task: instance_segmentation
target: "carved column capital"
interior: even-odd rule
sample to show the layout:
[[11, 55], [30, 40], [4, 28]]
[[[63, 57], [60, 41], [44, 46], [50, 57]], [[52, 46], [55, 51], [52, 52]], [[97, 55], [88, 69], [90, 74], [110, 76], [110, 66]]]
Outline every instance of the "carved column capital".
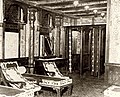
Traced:
[[33, 8], [29, 8], [29, 21], [35, 21], [36, 17], [35, 19], [35, 14], [37, 11], [37, 9]]

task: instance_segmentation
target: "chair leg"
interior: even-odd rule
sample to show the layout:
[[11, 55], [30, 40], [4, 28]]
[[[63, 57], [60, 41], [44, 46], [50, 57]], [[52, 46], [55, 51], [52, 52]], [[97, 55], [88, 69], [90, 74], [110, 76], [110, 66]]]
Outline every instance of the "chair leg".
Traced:
[[67, 94], [68, 96], [72, 95], [72, 93], [73, 85], [69, 85], [68, 87]]
[[8, 85], [5, 80], [4, 77], [5, 76], [1, 73], [0, 75], [1, 77], [0, 81], [1, 79], [0, 84], [6, 85], [4, 86], [8, 86]]
[[57, 95], [57, 97], [61, 97], [61, 89], [56, 89]]
[[39, 97], [40, 95], [38, 90], [37, 93], [36, 91], [34, 95], [36, 96], [34, 97]]

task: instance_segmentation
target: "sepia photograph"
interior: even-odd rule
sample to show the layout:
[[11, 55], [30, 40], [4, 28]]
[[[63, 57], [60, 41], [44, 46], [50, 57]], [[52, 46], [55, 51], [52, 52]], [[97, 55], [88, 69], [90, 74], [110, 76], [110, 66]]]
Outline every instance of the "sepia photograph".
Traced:
[[0, 0], [0, 97], [120, 97], [120, 32], [120, 0]]

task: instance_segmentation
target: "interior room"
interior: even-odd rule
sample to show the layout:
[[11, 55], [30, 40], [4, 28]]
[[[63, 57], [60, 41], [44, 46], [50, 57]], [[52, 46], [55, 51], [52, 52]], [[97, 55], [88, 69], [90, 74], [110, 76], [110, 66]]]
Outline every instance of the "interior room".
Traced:
[[120, 38], [120, 0], [0, 0], [0, 97], [120, 97], [120, 58], [119, 54], [120, 42], [119, 44]]

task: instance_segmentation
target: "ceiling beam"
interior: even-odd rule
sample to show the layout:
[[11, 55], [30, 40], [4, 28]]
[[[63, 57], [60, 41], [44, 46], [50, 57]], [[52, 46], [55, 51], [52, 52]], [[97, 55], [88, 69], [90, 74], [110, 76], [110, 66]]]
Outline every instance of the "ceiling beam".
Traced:
[[[28, 1], [36, 2], [38, 5], [43, 6], [56, 6], [63, 5], [74, 4], [72, 3], [76, 0], [30, 0]], [[93, 2], [103, 2], [108, 0], [79, 0], [79, 4], [83, 3], [87, 3], [90, 2], [88, 3]]]
[[55, 4], [58, 5], [63, 4], [69, 2], [67, 3], [71, 3], [75, 1], [73, 0], [29, 0], [30, 2], [34, 2], [41, 6], [54, 6]]
[[[94, 16], [96, 15], [92, 12], [88, 13], [90, 14], [86, 13], [80, 13], [68, 14], [69, 15], [73, 15], [78, 17], [83, 16]], [[97, 16], [100, 16], [101, 14], [101, 12], [97, 12]], [[106, 11], [102, 11], [104, 13], [105, 13], [106, 16]]]
[[[75, 7], [73, 4], [74, 3], [72, 2], [76, 0], [16, 0], [17, 1], [29, 4], [30, 5], [39, 9], [39, 8], [55, 13], [59, 15], [65, 16], [73, 18], [78, 18], [75, 16], [85, 16], [94, 15], [93, 12], [94, 9], [97, 9], [98, 10], [98, 14], [102, 13], [100, 12], [105, 12], [106, 14], [107, 6], [107, 0], [79, 0], [79, 2], [78, 6]], [[89, 7], [89, 12], [86, 12], [84, 8], [84, 6], [89, 6], [90, 8]]]
[[84, 9], [84, 6], [89, 6], [90, 8], [95, 7], [107, 7], [107, 2], [103, 2], [99, 3], [97, 2], [93, 2], [95, 3], [86, 3], [88, 4], [84, 3], [83, 4], [76, 6], [78, 7], [75, 7], [72, 5], [73, 6], [69, 5], [63, 7], [63, 6], [52, 7], [48, 7], [55, 10], [60, 10], [64, 11], [65, 10], [78, 9]]
[[101, 13], [98, 13], [97, 16], [96, 16], [92, 13], [90, 14], [86, 15], [88, 14], [76, 15], [75, 14], [76, 17], [101, 17]]
[[[87, 11], [82, 11], [70, 12], [64, 13], [67, 14], [74, 14], [72, 15], [79, 13], [83, 13], [88, 14], [92, 12], [93, 14], [93, 11], [91, 10]], [[100, 12], [102, 13], [104, 11], [105, 13], [107, 9], [101, 9], [97, 11]]]
[[77, 19], [75, 18], [79, 18], [77, 17], [72, 15], [70, 16], [66, 14], [61, 12], [62, 11], [57, 11], [47, 8], [43, 6], [37, 6], [36, 3], [30, 2], [27, 0], [13, 0], [20, 3], [27, 4], [29, 6], [34, 7], [32, 8], [42, 9], [50, 12], [55, 14], [67, 17]]
[[[78, 10], [73, 9], [66, 11], [61, 11], [64, 13], [74, 13], [83, 11], [86, 12], [85, 9], [80, 9]], [[99, 10], [97, 11], [102, 10], [107, 10], [107, 7], [93, 7], [95, 8], [91, 8], [87, 11]]]

